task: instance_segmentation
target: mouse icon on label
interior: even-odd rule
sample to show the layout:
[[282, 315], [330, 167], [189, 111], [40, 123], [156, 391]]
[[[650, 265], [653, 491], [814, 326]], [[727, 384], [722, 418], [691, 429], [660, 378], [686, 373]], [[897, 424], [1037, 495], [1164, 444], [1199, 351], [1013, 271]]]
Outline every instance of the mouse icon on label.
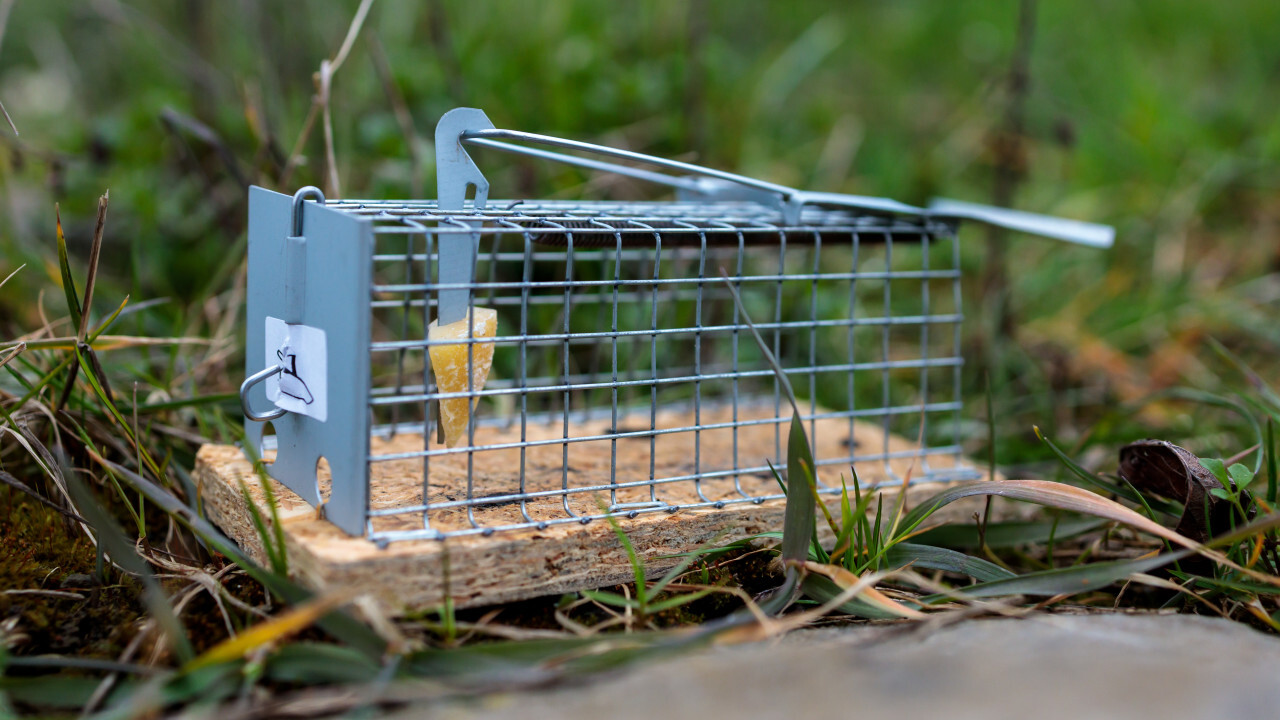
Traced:
[[293, 353], [286, 354], [281, 350], [277, 350], [276, 355], [279, 360], [281, 369], [279, 377], [279, 385], [281, 393], [297, 399], [309, 405], [314, 402], [314, 398], [306, 384], [299, 376], [297, 372], [297, 356]]

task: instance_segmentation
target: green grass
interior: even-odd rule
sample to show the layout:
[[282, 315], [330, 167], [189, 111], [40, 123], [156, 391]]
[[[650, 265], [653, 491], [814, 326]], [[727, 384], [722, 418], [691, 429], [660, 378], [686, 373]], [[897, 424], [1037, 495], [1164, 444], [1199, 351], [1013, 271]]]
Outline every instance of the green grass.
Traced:
[[[1276, 538], [1278, 373], [1276, 217], [1280, 217], [1280, 48], [1272, 40], [1280, 9], [1274, 2], [1039, 4], [1030, 47], [1027, 94], [1016, 100], [1007, 89], [1019, 4], [977, 1], [862, 5], [701, 3], [600, 5], [580, 0], [517, 7], [498, 15], [475, 2], [378, 2], [332, 83], [335, 172], [346, 197], [405, 197], [432, 191], [431, 126], [451, 106], [483, 107], [499, 126], [603, 142], [813, 189], [887, 196], [919, 204], [935, 194], [989, 202], [997, 175], [1014, 172], [1014, 206], [1116, 224], [1118, 247], [1104, 253], [1012, 236], [984, 247], [980, 228], [962, 231], [967, 389], [959, 434], [971, 457], [991, 458], [1011, 477], [1045, 477], [1045, 484], [974, 483], [912, 508], [883, 501], [849, 473], [847, 492], [821, 513], [813, 503], [804, 427], [793, 425], [783, 482], [790, 498], [784, 531], [692, 556], [656, 579], [636, 554], [634, 583], [504, 608], [498, 619], [447, 604], [435, 615], [373, 625], [289, 580], [283, 540], [258, 516], [268, 567], [253, 563], [204, 518], [189, 472], [199, 440], [238, 439], [247, 183], [282, 189], [331, 184], [320, 123], [304, 134], [319, 61], [336, 53], [351, 20], [351, 2], [175, 4], [146, 0], [132, 3], [15, 3], [0, 40], [0, 100], [22, 135], [0, 134], [0, 528], [0, 709], [127, 716], [188, 707], [308, 697], [318, 687], [352, 683], [360, 691], [331, 701], [330, 712], [551, 682], [706, 643], [760, 638], [834, 612], [854, 619], [1076, 606], [1178, 607], [1280, 631]], [[1190, 448], [1229, 489], [1209, 495], [1238, 510], [1193, 548], [1145, 523], [1174, 526], [1184, 509], [1111, 473], [1119, 447], [1149, 436]], [[605, 185], [576, 171], [483, 156], [494, 196], [651, 197], [648, 188]], [[1033, 521], [936, 524], [933, 512], [953, 500], [992, 491], [1047, 506]], [[1025, 121], [1009, 155], [1009, 103], [1019, 102]], [[1014, 316], [1008, 333], [996, 326], [1001, 300]], [[985, 282], [998, 261], [1008, 280]]]

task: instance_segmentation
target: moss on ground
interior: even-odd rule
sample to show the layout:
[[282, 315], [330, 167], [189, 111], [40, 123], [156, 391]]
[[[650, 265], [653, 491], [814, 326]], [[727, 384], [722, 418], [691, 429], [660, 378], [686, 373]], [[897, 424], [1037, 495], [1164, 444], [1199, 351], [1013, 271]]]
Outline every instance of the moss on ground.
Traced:
[[[92, 657], [117, 658], [137, 628], [137, 622], [146, 615], [139, 598], [138, 582], [113, 572], [105, 585], [94, 576], [97, 554], [91, 541], [59, 513], [10, 488], [0, 488], [0, 525], [4, 539], [0, 544], [0, 587], [6, 591], [0, 598], [0, 616], [6, 621], [18, 616], [12, 652], [23, 655], [51, 653]], [[57, 591], [75, 596], [24, 592], [30, 590]]]

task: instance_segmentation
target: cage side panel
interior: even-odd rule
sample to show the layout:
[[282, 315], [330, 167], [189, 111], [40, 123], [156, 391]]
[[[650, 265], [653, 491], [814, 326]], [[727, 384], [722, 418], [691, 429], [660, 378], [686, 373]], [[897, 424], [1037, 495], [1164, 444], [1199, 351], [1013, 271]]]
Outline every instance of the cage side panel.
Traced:
[[[882, 222], [786, 229], [704, 215], [638, 219], [613, 218], [591, 205], [540, 221], [537, 232], [502, 218], [483, 229], [471, 292], [475, 305], [497, 310], [498, 328], [492, 373], [478, 398], [468, 442], [447, 448], [430, 433], [431, 403], [442, 395], [427, 376], [417, 385], [430, 343], [424, 336], [437, 291], [450, 287], [433, 273], [434, 241], [466, 230], [430, 216], [412, 224], [389, 213], [372, 216], [380, 228], [374, 275], [371, 410], [380, 423], [426, 423], [426, 437], [398, 437], [392, 429], [378, 434], [372, 445], [372, 537], [383, 539], [462, 534], [580, 522], [596, 517], [748, 503], [781, 497], [767, 462], [781, 465], [789, 406], [719, 274], [726, 271], [771, 352], [777, 355], [799, 396], [805, 426], [817, 437], [820, 491], [839, 493], [841, 472], [858, 463], [864, 483], [945, 481], [969, 476], [956, 441], [958, 403], [943, 392], [958, 384], [959, 267], [952, 236], [944, 226]], [[430, 477], [423, 488], [407, 489], [399, 478], [418, 477]], [[505, 216], [525, 221], [516, 205]]]
[[[289, 226], [291, 201], [287, 196], [258, 187], [251, 187], [249, 193], [248, 256], [248, 291], [246, 301], [245, 378], [265, 369], [265, 333], [253, 329], [264, 327], [268, 308], [277, 308], [283, 305], [283, 289], [271, 280], [272, 268], [279, 267], [283, 261], [284, 236], [288, 234], [280, 230]], [[244, 418], [245, 442], [255, 449], [255, 454], [261, 456], [264, 449], [263, 440], [266, 424]], [[259, 412], [270, 408], [265, 396], [264, 386], [260, 384], [250, 391], [250, 402]], [[313, 505], [319, 502], [318, 490], [314, 487], [289, 487]]]
[[[369, 343], [368, 286], [372, 241], [369, 223], [312, 203], [303, 204], [303, 235], [305, 239], [305, 288], [301, 323], [325, 333], [327, 416], [324, 421], [291, 412], [272, 422], [277, 435], [278, 451], [269, 473], [313, 505], [324, 504], [326, 517], [347, 533], [364, 534], [368, 504], [367, 457], [370, 449], [367, 407], [369, 388]], [[284, 318], [285, 295], [282, 278], [284, 240], [291, 232], [291, 197], [254, 187], [250, 199], [249, 280], [246, 369], [250, 374], [266, 367], [265, 325], [268, 317]], [[246, 427], [250, 440], [260, 445], [262, 426], [248, 421]], [[255, 391], [255, 408], [266, 402], [260, 391]], [[322, 471], [321, 458], [328, 462], [328, 478]]]

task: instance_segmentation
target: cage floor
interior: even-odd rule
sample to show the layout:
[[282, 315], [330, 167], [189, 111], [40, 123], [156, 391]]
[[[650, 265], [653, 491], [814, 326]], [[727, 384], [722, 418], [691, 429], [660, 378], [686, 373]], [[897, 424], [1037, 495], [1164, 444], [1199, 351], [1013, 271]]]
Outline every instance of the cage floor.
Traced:
[[[430, 457], [427, 496], [431, 505], [461, 503], [428, 511], [429, 528], [444, 532], [509, 528], [532, 523], [576, 522], [579, 517], [598, 516], [613, 504], [635, 505], [658, 502], [668, 506], [661, 509], [641, 508], [640, 512], [668, 512], [673, 508], [709, 507], [755, 501], [780, 494], [780, 487], [768, 469], [766, 457], [783, 470], [788, 424], [771, 421], [776, 415], [772, 405], [739, 406], [736, 416], [732, 407], [704, 407], [697, 417], [691, 409], [659, 412], [655, 424], [657, 428], [712, 427], [708, 429], [628, 438], [571, 442], [565, 455], [563, 422], [531, 423], [525, 428], [525, 443], [544, 443], [525, 448], [523, 489], [520, 483], [521, 452], [518, 447]], [[845, 457], [890, 456], [856, 463], [862, 486], [899, 481], [909, 471], [915, 479], [953, 476], [961, 469], [954, 454], [938, 454], [912, 460], [919, 446], [903, 438], [885, 434], [877, 424], [822, 417], [805, 428], [815, 437], [819, 484], [834, 490], [852, 480]], [[397, 509], [423, 505], [423, 459], [417, 458], [371, 463], [370, 499], [374, 534], [414, 531], [426, 527], [422, 511], [401, 511]], [[400, 434], [392, 438], [373, 438], [373, 456], [423, 450], [421, 434]], [[520, 427], [477, 427], [474, 446], [520, 443]], [[611, 430], [611, 419], [583, 420], [570, 416], [570, 432], [575, 436], [608, 435]], [[648, 411], [620, 416], [617, 431], [643, 433], [651, 427]], [[550, 493], [522, 501], [509, 498], [518, 493]], [[328, 467], [321, 465], [322, 498], [327, 491]], [[710, 473], [723, 475], [703, 480], [682, 479]], [[471, 463], [470, 494], [466, 480]]]
[[[490, 604], [627, 582], [633, 571], [608, 523], [572, 521], [536, 528], [389, 543], [384, 549], [364, 537], [347, 536], [289, 490], [272, 480], [293, 574], [315, 588], [363, 587], [384, 611], [392, 613], [438, 605], [447, 591], [459, 607]], [[693, 481], [658, 486], [659, 499], [682, 508], [675, 512], [651, 512], [618, 520], [652, 572], [660, 572], [676, 561], [666, 557], [713, 542], [721, 543], [782, 526], [783, 500], [689, 507], [703, 501]], [[200, 449], [194, 474], [206, 514], [253, 556], [263, 558], [261, 541], [244, 500], [243, 487], [264, 515], [269, 517], [261, 484], [241, 451], [234, 446], [208, 445]], [[816, 420], [817, 458], [850, 456], [849, 441], [862, 454], [899, 453], [905, 457], [857, 464], [863, 487], [891, 482], [906, 473], [918, 444], [899, 436], [886, 436], [877, 424], [857, 423], [851, 440], [848, 419]], [[732, 468], [732, 431], [702, 431], [696, 460], [691, 432], [660, 436], [654, 462], [657, 477], [677, 476], [696, 469]], [[374, 510], [421, 503], [423, 465], [420, 459], [374, 463], [370, 502]], [[473, 492], [491, 494], [518, 489], [519, 452], [474, 453]], [[570, 483], [607, 484], [611, 454], [610, 441], [574, 443], [569, 450]], [[561, 488], [561, 444], [529, 448], [526, 457], [526, 491]], [[431, 499], [466, 498], [466, 454], [431, 458]], [[616, 459], [619, 482], [649, 479], [649, 440], [619, 440]], [[757, 448], [761, 462], [775, 450], [774, 425], [739, 427], [740, 458], [750, 457], [742, 448]], [[476, 523], [497, 526], [523, 520], [518, 502], [474, 509]], [[569, 495], [569, 509], [579, 514], [598, 514], [609, 498], [608, 489]], [[741, 498], [732, 477], [701, 482], [701, 493], [709, 500]], [[431, 512], [433, 528], [471, 528], [464, 506]], [[422, 436], [403, 434], [391, 439], [374, 439], [374, 453], [422, 449]], [[531, 518], [566, 518], [559, 495], [526, 504]], [[376, 518], [376, 530], [421, 529], [421, 513]], [[758, 473], [739, 478], [745, 495], [778, 493], [774, 479]], [[949, 505], [938, 518], [965, 519], [981, 509], [982, 500]], [[942, 483], [915, 484], [908, 492], [909, 505], [942, 490]], [[836, 488], [848, 466], [820, 466], [819, 480]], [[659, 426], [682, 427], [693, 423], [693, 412], [660, 415]], [[554, 427], [529, 425], [527, 439], [560, 437], [560, 424]], [[930, 468], [937, 474], [955, 466], [954, 456], [929, 457]], [[649, 498], [648, 486], [619, 492], [618, 502]], [[731, 409], [703, 410], [703, 424], [721, 421]], [[492, 442], [504, 432], [498, 427], [481, 430], [476, 441]], [[886, 503], [891, 501], [900, 485], [885, 486]], [[451, 571], [446, 587], [442, 563], [446, 553]], [[321, 466], [322, 495], [328, 482], [327, 467]], [[998, 514], [1006, 520], [1016, 513], [1002, 505]], [[912, 476], [919, 478], [923, 467], [917, 460]]]

